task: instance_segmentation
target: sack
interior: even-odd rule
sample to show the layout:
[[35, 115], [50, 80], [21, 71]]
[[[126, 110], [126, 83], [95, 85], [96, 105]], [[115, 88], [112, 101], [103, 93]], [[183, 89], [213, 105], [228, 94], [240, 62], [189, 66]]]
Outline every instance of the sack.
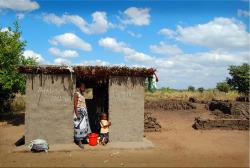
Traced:
[[34, 152], [41, 152], [43, 151], [48, 152], [49, 146], [46, 140], [40, 139], [37, 139], [30, 141], [30, 144], [28, 146], [29, 149]]

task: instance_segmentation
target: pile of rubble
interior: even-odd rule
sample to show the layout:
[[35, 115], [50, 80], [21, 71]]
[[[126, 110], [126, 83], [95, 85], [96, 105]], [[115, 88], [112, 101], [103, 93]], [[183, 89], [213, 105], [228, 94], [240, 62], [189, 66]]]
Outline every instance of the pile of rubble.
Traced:
[[222, 111], [224, 114], [230, 114], [230, 110], [232, 106], [231, 102], [227, 101], [215, 100], [213, 100], [211, 101], [206, 104], [206, 108], [211, 111], [218, 110]]
[[227, 101], [213, 100], [206, 105], [207, 109], [208, 109], [213, 112], [212, 113], [220, 111], [221, 113], [222, 114], [227, 115], [231, 115], [237, 118], [238, 117], [243, 117], [247, 119], [249, 119], [249, 103], [247, 102], [243, 102]]
[[247, 96], [240, 96], [236, 98], [236, 101], [245, 102], [249, 102], [249, 97]]
[[145, 103], [145, 108], [148, 109], [157, 109], [170, 110], [174, 111], [175, 110], [183, 110], [196, 109], [196, 106], [192, 103], [187, 101], [177, 100], [164, 100], [150, 101], [146, 100]]
[[189, 102], [194, 103], [206, 104], [209, 102], [206, 100], [199, 100], [195, 97], [189, 97]]
[[231, 115], [238, 116], [240, 116], [249, 120], [249, 103], [247, 102], [242, 103], [244, 102], [236, 102], [232, 105], [231, 110]]
[[157, 122], [156, 118], [155, 118], [151, 116], [153, 114], [150, 112], [146, 112], [145, 110], [144, 117], [144, 132], [160, 132], [161, 130], [161, 125]]
[[211, 111], [212, 117], [210, 118], [195, 118], [195, 122], [193, 126], [194, 128], [199, 129], [230, 129], [245, 130], [249, 130], [249, 105], [247, 102], [223, 101], [218, 100], [214, 100], [210, 102], [209, 102], [206, 107]]
[[205, 119], [198, 117], [196, 119], [195, 117], [195, 122], [193, 126], [196, 129], [206, 129], [204, 130], [213, 129], [228, 129], [245, 130], [249, 130], [249, 120], [245, 119], [229, 118], [225, 118], [215, 119], [217, 118], [211, 119]]

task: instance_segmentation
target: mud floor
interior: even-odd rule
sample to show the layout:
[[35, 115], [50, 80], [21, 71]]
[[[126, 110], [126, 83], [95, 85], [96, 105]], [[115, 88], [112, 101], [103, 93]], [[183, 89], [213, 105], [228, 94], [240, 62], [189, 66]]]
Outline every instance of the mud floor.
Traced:
[[202, 108], [197, 107], [197, 110], [161, 111], [152, 111], [154, 116], [161, 125], [162, 127], [161, 132], [149, 132], [145, 133], [147, 139], [153, 142], [156, 147], [152, 149], [130, 150], [100, 150], [86, 151], [82, 150], [78, 151], [53, 152], [45, 153], [35, 153], [13, 152], [16, 147], [14, 144], [24, 133], [24, 125], [14, 126], [10, 124], [4, 126], [0, 126], [0, 166], [5, 167], [28, 167], [33, 166], [40, 167], [44, 166], [49, 167], [249, 167], [249, 131], [229, 130], [196, 130], [191, 127], [195, 117], [207, 115]]

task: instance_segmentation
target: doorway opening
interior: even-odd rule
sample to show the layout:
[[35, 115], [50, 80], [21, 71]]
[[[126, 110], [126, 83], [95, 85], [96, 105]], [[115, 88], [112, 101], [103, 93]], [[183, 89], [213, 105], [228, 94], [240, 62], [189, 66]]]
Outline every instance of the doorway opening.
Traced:
[[99, 78], [95, 76], [96, 77], [84, 76], [79, 75], [77, 76], [76, 77], [76, 84], [77, 88], [80, 84], [80, 83], [84, 83], [86, 87], [86, 90], [84, 94], [85, 97], [88, 114], [90, 127], [92, 132], [95, 133], [99, 133], [101, 128], [100, 125], [100, 117], [101, 113], [105, 113], [109, 116], [108, 111], [109, 111], [108, 106], [109, 102], [108, 101], [108, 90], [109, 82], [108, 78], [102, 78], [104, 77]]

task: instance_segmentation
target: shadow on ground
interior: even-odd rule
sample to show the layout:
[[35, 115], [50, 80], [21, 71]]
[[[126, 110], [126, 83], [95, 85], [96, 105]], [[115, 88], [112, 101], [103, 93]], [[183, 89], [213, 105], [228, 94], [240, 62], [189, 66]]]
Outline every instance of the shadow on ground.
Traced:
[[21, 146], [25, 144], [25, 136], [22, 136], [20, 139], [15, 142], [15, 146]]
[[0, 114], [0, 122], [7, 122], [7, 124], [10, 124], [14, 126], [18, 126], [24, 124], [25, 113], [21, 112], [17, 113], [8, 113]]

